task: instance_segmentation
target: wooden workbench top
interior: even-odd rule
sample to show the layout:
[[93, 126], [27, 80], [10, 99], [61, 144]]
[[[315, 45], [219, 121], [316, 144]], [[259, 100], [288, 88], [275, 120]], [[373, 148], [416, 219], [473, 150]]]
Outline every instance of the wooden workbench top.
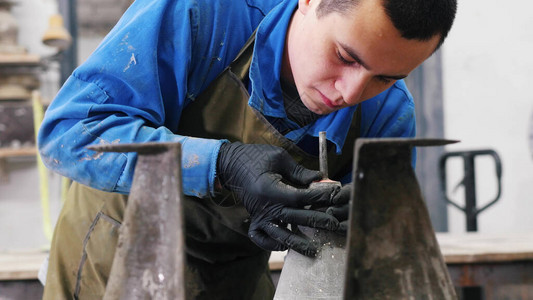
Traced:
[[47, 255], [47, 252], [35, 250], [37, 251], [3, 252], [0, 252], [0, 280], [26, 280], [31, 279], [33, 280], [37, 278], [38, 272], [41, 265], [44, 261]]
[[[498, 234], [490, 233], [437, 233], [436, 235], [444, 260], [448, 264], [479, 263], [492, 263], [514, 261], [533, 260], [533, 233], [505, 233]], [[286, 252], [273, 252], [269, 263], [272, 270], [279, 270], [283, 267], [283, 262]]]
[[[533, 260], [533, 233], [488, 234], [484, 233], [465, 233], [459, 234], [441, 233], [437, 233], [437, 238], [446, 264], [476, 263], [492, 263], [514, 261]], [[25, 251], [23, 252], [0, 252], [0, 280], [17, 280], [36, 279], [39, 269], [48, 253], [41, 251]], [[271, 270], [279, 270], [283, 267], [283, 262], [286, 252], [273, 252], [270, 261], [270, 266]]]
[[476, 233], [465, 233], [459, 234], [441, 233], [437, 233], [437, 239], [446, 263], [450, 264], [459, 263], [488, 263], [527, 260], [533, 260], [533, 233], [502, 233], [498, 234]]

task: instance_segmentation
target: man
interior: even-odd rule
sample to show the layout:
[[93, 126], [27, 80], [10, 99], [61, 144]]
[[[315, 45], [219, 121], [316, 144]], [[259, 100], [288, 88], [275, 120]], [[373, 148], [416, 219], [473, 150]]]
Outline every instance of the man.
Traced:
[[48, 109], [39, 136], [40, 152], [47, 167], [75, 180], [55, 229], [44, 297], [48, 299], [71, 298], [102, 298], [109, 272], [136, 159], [135, 154], [96, 153], [84, 148], [90, 144], [160, 141], [180, 141], [183, 148], [182, 167], [187, 244], [187, 271], [193, 287], [189, 292], [194, 299], [260, 299], [273, 297], [273, 286], [268, 273], [269, 251], [291, 248], [310, 257], [316, 254], [318, 246], [286, 229], [286, 223], [343, 231], [343, 216], [307, 209], [303, 206], [340, 206], [348, 202], [349, 185], [339, 191], [332, 188], [308, 189], [310, 182], [320, 179], [316, 156], [318, 131], [327, 131], [331, 177], [349, 184], [353, 142], [357, 137], [412, 137], [415, 130], [413, 101], [402, 80], [442, 44], [453, 22], [456, 0], [234, 0], [159, 1], [137, 0], [129, 9], [88, 60], [73, 73]]

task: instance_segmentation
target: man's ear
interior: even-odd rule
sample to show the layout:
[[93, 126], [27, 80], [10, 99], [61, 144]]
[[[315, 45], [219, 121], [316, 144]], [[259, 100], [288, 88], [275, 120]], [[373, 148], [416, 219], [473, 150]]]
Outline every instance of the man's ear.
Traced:
[[[311, 0], [299, 0], [298, 3], [298, 11], [304, 15], [310, 10], [311, 6]], [[314, 0], [312, 1], [316, 1], [318, 0]]]

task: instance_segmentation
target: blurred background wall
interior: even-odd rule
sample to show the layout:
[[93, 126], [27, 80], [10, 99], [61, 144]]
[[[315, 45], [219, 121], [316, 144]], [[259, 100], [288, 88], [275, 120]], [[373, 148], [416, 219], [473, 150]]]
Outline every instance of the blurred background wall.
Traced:
[[[533, 161], [529, 146], [530, 136], [529, 120], [533, 109], [533, 95], [529, 89], [532, 85], [533, 75], [533, 19], [528, 12], [533, 8], [533, 3], [525, 0], [495, 1], [468, 0], [459, 2], [457, 18], [443, 49], [444, 125], [446, 138], [458, 139], [462, 142], [446, 148], [450, 151], [477, 149], [493, 149], [501, 155], [503, 172], [502, 183], [502, 197], [494, 206], [489, 208], [479, 216], [479, 232], [494, 232], [533, 231], [533, 219], [530, 214], [533, 209]], [[495, 179], [493, 163], [488, 159], [480, 159], [478, 172], [476, 172], [478, 201], [483, 204], [495, 196]], [[464, 218], [455, 208], [449, 208], [449, 230], [456, 233], [465, 229]], [[461, 166], [456, 166], [450, 172], [450, 177], [455, 173], [456, 182], [460, 180]], [[455, 197], [461, 199], [462, 190], [458, 190]]]

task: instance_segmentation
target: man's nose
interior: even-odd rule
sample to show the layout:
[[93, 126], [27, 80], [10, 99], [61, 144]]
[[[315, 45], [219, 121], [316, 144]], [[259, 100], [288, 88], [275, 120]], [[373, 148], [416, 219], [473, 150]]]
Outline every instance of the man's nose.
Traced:
[[346, 72], [337, 80], [336, 85], [337, 90], [340, 92], [343, 98], [344, 102], [351, 106], [361, 102], [362, 97], [369, 84], [372, 79], [372, 75], [368, 71], [358, 69], [360, 70], [350, 70], [350, 72]]

